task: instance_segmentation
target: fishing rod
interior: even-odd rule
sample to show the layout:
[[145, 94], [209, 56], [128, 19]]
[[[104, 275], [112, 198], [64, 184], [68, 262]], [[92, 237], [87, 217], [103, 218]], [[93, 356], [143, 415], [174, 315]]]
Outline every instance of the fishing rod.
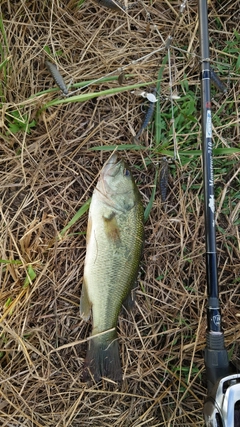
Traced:
[[214, 183], [213, 170], [213, 159], [212, 148], [213, 144], [212, 135], [211, 100], [211, 73], [209, 51], [208, 20], [207, 0], [198, 0], [199, 22], [201, 57], [201, 86], [202, 130], [203, 175], [204, 191], [205, 242], [206, 252], [207, 305], [207, 323], [206, 346], [204, 355], [204, 359], [207, 376], [207, 396], [205, 401], [203, 410], [206, 427], [240, 427], [240, 376], [229, 361], [227, 351], [224, 344], [224, 335], [222, 329], [222, 320], [219, 301], [219, 292], [217, 268], [215, 217]]

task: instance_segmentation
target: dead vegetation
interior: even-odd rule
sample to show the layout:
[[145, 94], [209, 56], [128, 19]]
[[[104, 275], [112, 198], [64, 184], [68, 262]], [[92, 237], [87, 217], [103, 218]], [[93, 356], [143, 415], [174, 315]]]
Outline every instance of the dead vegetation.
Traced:
[[[134, 313], [119, 318], [119, 337], [124, 380], [121, 386], [109, 384], [87, 386], [80, 378], [91, 326], [80, 319], [79, 305], [85, 250], [86, 212], [61, 239], [59, 234], [91, 195], [103, 162], [110, 153], [91, 151], [92, 147], [132, 143], [132, 133], [140, 128], [143, 117], [141, 110], [142, 100], [129, 92], [79, 103], [60, 105], [39, 112], [46, 102], [61, 96], [60, 91], [45, 93], [37, 98], [30, 97], [55, 85], [44, 64], [44, 58], [50, 56], [42, 49], [48, 45], [52, 59], [57, 59], [59, 68], [67, 83], [95, 79], [106, 75], [128, 64], [127, 72], [135, 75], [128, 80], [129, 84], [155, 81], [165, 53], [157, 52], [145, 60], [138, 59], [164, 46], [154, 25], [165, 40], [172, 33], [173, 45], [190, 52], [181, 56], [172, 48], [171, 65], [175, 93], [180, 90], [179, 82], [186, 78], [191, 86], [199, 85], [199, 65], [197, 57], [190, 53], [199, 53], [197, 3], [190, 0], [179, 20], [179, 1], [137, 2], [127, 14], [112, 12], [87, 0], [78, 8], [77, 1], [2, 1], [0, 7], [5, 34], [2, 40], [2, 54], [9, 58], [7, 68], [0, 69], [2, 84], [1, 92], [2, 104], [0, 146], [0, 207], [1, 213], [0, 236], [0, 258], [17, 262], [0, 264], [1, 298], [1, 330], [0, 347], [1, 375], [0, 420], [3, 427], [37, 426], [41, 427], [114, 426], [124, 427], [157, 426], [203, 426], [202, 407], [206, 390], [203, 361], [206, 321], [205, 310], [206, 298], [204, 229], [201, 164], [200, 156], [193, 162], [171, 164], [171, 176], [166, 204], [161, 203], [159, 187], [145, 230], [146, 238]], [[233, 154], [225, 173], [216, 171], [219, 268], [220, 289], [227, 347], [234, 362], [239, 360], [240, 316], [239, 263], [239, 232], [237, 219], [239, 214], [239, 163]], [[218, 39], [218, 47], [211, 50], [214, 61], [218, 61], [223, 48], [234, 39], [234, 30], [239, 31], [239, 1], [209, 1], [210, 34], [212, 45]], [[140, 138], [147, 151], [126, 150], [121, 154], [131, 166], [146, 207], [151, 196], [156, 166], [149, 164], [147, 149], [155, 143], [150, 127]], [[234, 148], [239, 144], [239, 74], [233, 71], [229, 76], [229, 94], [216, 96], [214, 109], [223, 106], [224, 114], [229, 114], [228, 103], [232, 102], [234, 114], [230, 115], [228, 123], [235, 123], [234, 127], [217, 125], [214, 134]], [[165, 70], [161, 85], [161, 96], [169, 96], [169, 75]], [[16, 124], [16, 111], [19, 125], [36, 121], [29, 134], [24, 126], [15, 133], [10, 125]], [[117, 82], [97, 83], [87, 90], [96, 91], [117, 86]], [[200, 111], [197, 125], [199, 129], [195, 148], [200, 149]], [[29, 266], [33, 267], [36, 277], [29, 281]], [[161, 108], [166, 109], [167, 101], [163, 99]], [[221, 25], [225, 29], [218, 32], [218, 21]], [[235, 55], [230, 52], [226, 56], [226, 60]]]

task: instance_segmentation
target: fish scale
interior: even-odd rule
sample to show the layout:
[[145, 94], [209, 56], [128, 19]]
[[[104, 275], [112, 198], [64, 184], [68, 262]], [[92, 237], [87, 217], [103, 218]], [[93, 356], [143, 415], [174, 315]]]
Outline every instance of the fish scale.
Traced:
[[116, 328], [119, 314], [122, 305], [127, 299], [130, 307], [131, 292], [136, 280], [143, 244], [143, 208], [139, 192], [131, 174], [122, 160], [118, 161], [115, 155], [103, 166], [97, 186], [93, 194], [89, 212], [87, 235], [87, 249], [85, 261], [83, 284], [80, 306], [81, 315], [86, 321], [90, 316], [92, 310], [93, 323], [92, 333], [85, 361], [83, 378], [86, 380], [92, 375], [96, 382], [102, 377], [107, 377], [120, 382], [122, 376]]
[[[100, 228], [102, 226], [98, 223], [98, 229], [94, 230], [93, 237], [97, 243], [95, 246], [91, 245], [91, 258], [93, 259], [98, 256], [98, 263], [91, 262], [89, 266], [91, 270], [89, 273], [93, 277], [97, 277], [99, 283], [105, 283], [109, 282], [109, 294], [102, 294], [102, 290], [101, 287], [93, 290], [89, 290], [90, 299], [95, 297], [91, 294], [98, 292], [97, 302], [98, 300], [98, 306], [96, 310], [93, 310], [93, 329], [99, 332], [112, 328], [113, 324], [116, 325], [118, 314], [122, 304], [122, 299], [126, 299], [129, 289], [128, 282], [132, 283], [135, 278], [138, 267], [138, 262], [134, 262], [134, 253], [131, 260], [127, 259], [126, 251], [132, 252], [132, 243], [135, 239], [135, 235], [129, 235], [129, 229], [121, 239], [121, 244], [118, 248], [115, 242], [108, 242], [107, 251], [106, 248], [104, 230]], [[135, 222], [134, 214], [136, 210], [131, 210], [129, 216], [129, 222]], [[126, 265], [127, 261], [130, 265], [131, 272], [129, 273]], [[124, 224], [121, 224], [121, 214], [120, 217], [118, 226], [121, 228]], [[115, 292], [115, 299], [113, 300], [111, 293], [111, 290]], [[106, 304], [105, 300], [107, 297], [111, 304]], [[104, 269], [99, 269], [99, 265], [104, 266]], [[105, 306], [108, 306], [108, 312], [105, 311]], [[123, 215], [123, 222], [126, 218], [126, 215]], [[85, 269], [85, 276], [88, 272]], [[106, 315], [106, 321], [103, 316]], [[141, 240], [139, 246], [142, 245]], [[118, 286], [114, 285], [118, 282]], [[137, 230], [134, 231], [137, 235]]]

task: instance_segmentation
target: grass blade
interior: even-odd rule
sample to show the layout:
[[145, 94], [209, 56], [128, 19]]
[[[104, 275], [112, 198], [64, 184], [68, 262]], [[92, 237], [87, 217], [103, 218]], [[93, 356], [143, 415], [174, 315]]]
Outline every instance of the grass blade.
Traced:
[[63, 229], [60, 233], [60, 236], [63, 237], [67, 230], [79, 220], [82, 216], [89, 208], [91, 202], [91, 198], [86, 202], [84, 204], [77, 212], [74, 216], [69, 222]]
[[41, 110], [42, 111], [52, 106], [66, 104], [78, 102], [83, 102], [102, 96], [107, 96], [117, 94], [122, 92], [144, 87], [151, 85], [156, 84], [156, 81], [152, 81], [154, 82], [143, 83], [132, 85], [127, 86], [108, 89], [107, 89], [103, 91], [87, 93], [73, 96], [66, 98], [60, 99], [56, 99], [49, 102], [44, 105]]
[[159, 171], [157, 167], [155, 174], [154, 183], [152, 193], [148, 204], [144, 212], [144, 222], [146, 222], [148, 220], [153, 203], [155, 199], [156, 190], [157, 186], [158, 175]]
[[123, 144], [121, 145], [115, 145], [99, 146], [93, 147], [88, 150], [93, 151], [113, 151], [117, 149], [118, 151], [125, 150], [143, 150], [147, 148], [141, 145], [131, 144]]
[[[160, 103], [159, 98], [156, 104], [155, 117], [155, 138], [156, 144], [157, 146], [160, 142], [161, 138], [161, 120]], [[168, 61], [168, 53], [164, 58], [162, 62], [162, 65], [159, 70], [158, 77], [157, 90], [158, 98], [160, 94], [160, 90], [161, 82], [162, 78], [165, 67]]]

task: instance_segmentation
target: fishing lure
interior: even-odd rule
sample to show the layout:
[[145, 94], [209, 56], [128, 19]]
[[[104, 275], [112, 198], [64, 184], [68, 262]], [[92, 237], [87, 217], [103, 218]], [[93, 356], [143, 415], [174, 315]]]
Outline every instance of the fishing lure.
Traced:
[[118, 77], [118, 82], [120, 85], [124, 84], [126, 80], [124, 72], [122, 72]]
[[161, 161], [160, 168], [160, 191], [162, 202], [165, 202], [166, 200], [168, 185], [169, 166], [168, 162], [166, 157], [163, 157]]
[[65, 95], [68, 95], [68, 89], [62, 77], [55, 64], [51, 63], [50, 61], [46, 60], [45, 62], [46, 66], [51, 74], [55, 82], [59, 87]]
[[139, 138], [144, 130], [145, 130], [152, 118], [155, 110], [156, 98], [156, 94], [157, 90], [155, 89], [152, 94], [148, 94], [148, 95], [152, 95], [152, 97], [148, 97], [148, 98], [150, 101], [149, 106], [146, 112], [142, 125], [140, 129], [136, 135], [136, 138]]
[[95, 0], [95, 2], [101, 6], [104, 6], [110, 9], [115, 10], [120, 10], [124, 11], [127, 9], [122, 4], [115, 0]]

